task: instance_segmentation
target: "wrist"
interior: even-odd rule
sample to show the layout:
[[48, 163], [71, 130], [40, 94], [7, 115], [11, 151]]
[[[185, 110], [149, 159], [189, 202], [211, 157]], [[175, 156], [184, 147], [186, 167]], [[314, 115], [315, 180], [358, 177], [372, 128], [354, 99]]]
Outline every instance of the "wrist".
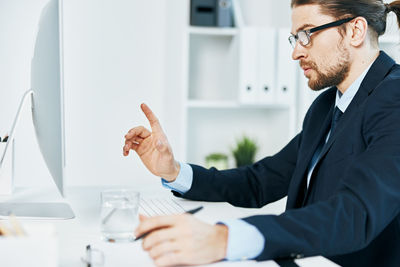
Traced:
[[217, 250], [216, 251], [217, 254], [216, 255], [218, 261], [226, 258], [228, 241], [229, 230], [227, 226], [222, 224], [218, 224], [214, 226], [216, 230], [216, 243], [218, 246]]
[[169, 182], [174, 182], [179, 174], [180, 170], [180, 166], [179, 162], [175, 161], [174, 160], [173, 166], [173, 170], [171, 174], [170, 175], [166, 175], [162, 177]]

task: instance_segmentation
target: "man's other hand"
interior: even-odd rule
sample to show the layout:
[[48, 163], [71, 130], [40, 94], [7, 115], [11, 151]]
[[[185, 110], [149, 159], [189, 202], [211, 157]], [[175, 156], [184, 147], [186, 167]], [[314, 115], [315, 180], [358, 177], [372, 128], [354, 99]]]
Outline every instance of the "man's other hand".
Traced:
[[192, 215], [188, 214], [182, 214], [180, 215], [164, 216], [150, 217], [140, 216], [140, 223], [135, 232], [136, 237], [149, 231], [150, 232], [143, 240], [143, 249], [147, 251], [157, 266], [193, 265], [210, 263], [222, 260], [226, 257], [227, 244], [228, 240], [228, 228], [224, 225], [211, 225], [203, 222], [197, 219]]

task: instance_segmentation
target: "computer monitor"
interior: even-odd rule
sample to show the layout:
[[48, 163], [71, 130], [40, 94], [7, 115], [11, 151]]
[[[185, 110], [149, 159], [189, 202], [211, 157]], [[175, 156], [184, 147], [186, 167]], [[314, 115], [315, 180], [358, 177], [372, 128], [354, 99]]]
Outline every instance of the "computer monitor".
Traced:
[[[31, 89], [24, 94], [10, 133], [6, 147], [0, 160], [0, 169], [6, 154], [9, 153], [9, 148], [15, 134], [22, 109], [29, 98], [31, 96], [32, 112], [32, 117], [37, 140], [42, 154], [51, 175], [60, 193], [64, 196], [64, 170], [65, 166], [64, 121], [63, 76], [62, 37], [62, 24], [61, 11], [62, 5], [61, 0], [50, 0], [44, 8], [41, 15], [35, 44], [34, 53], [31, 64]], [[74, 214], [68, 203], [46, 203], [18, 202], [12, 203], [8, 202], [4, 202], [0, 204], [0, 216], [5, 216], [12, 213], [19, 217], [36, 218], [48, 218], [67, 219], [74, 218]]]

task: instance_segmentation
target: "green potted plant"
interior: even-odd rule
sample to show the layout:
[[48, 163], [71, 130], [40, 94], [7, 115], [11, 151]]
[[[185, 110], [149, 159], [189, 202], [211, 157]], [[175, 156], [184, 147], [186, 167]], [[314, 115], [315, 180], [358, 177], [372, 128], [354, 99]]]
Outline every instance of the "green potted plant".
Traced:
[[236, 163], [236, 166], [239, 167], [247, 165], [254, 163], [255, 159], [255, 155], [258, 149], [257, 145], [255, 141], [246, 136], [243, 136], [243, 138], [237, 141], [236, 147], [232, 150], [233, 155]]
[[206, 167], [209, 168], [214, 167], [218, 169], [218, 170], [227, 169], [228, 167], [228, 157], [226, 154], [220, 153], [214, 153], [207, 155], [205, 160], [206, 162]]

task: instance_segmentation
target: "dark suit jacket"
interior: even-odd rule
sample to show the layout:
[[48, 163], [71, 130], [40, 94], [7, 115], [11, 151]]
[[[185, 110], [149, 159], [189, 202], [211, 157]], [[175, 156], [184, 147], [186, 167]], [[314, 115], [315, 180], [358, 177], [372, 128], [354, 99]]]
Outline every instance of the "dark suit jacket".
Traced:
[[325, 91], [316, 99], [308, 111], [304, 120], [302, 131], [287, 144], [282, 150], [272, 157], [266, 157], [253, 165], [231, 170], [219, 171], [213, 168], [208, 170], [193, 164], [193, 187], [182, 197], [195, 200], [218, 201], [226, 201], [236, 206], [247, 207], [260, 207], [287, 196], [287, 210], [279, 216], [263, 215], [244, 218], [245, 221], [257, 227], [265, 237], [265, 248], [256, 260], [263, 260], [301, 256], [324, 255], [342, 266], [400, 266], [400, 74], [400, 66], [382, 51], [364, 79], [359, 90], [339, 122], [336, 129], [322, 151], [322, 157], [315, 169], [307, 194], [304, 189], [309, 163], [320, 140], [327, 134], [335, 102], [336, 89], [332, 88]]

